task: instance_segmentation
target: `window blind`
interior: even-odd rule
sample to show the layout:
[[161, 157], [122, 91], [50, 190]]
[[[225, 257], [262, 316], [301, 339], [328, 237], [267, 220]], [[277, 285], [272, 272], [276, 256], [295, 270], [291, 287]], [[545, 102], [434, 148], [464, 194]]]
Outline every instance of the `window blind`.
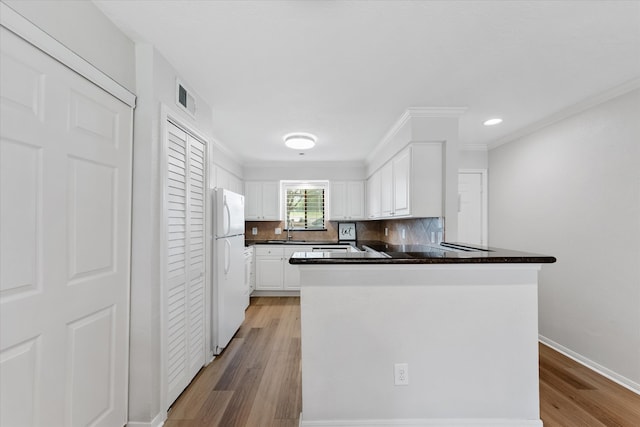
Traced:
[[325, 229], [325, 186], [305, 186], [287, 185], [285, 187], [286, 201], [286, 227], [293, 230], [302, 230]]

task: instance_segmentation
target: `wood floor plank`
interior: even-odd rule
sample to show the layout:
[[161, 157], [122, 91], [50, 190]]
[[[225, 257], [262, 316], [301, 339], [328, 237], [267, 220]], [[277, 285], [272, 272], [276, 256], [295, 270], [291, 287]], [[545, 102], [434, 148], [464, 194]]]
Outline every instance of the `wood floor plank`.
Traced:
[[[575, 427], [604, 425], [608, 427], [640, 427], [640, 396], [546, 346], [541, 344], [539, 348], [540, 368], [540, 383], [541, 417], [546, 427], [548, 422], [560, 418], [562, 427]], [[588, 414], [590, 421], [586, 422], [583, 418], [582, 413]]]
[[540, 390], [541, 396], [545, 396], [541, 401], [541, 417], [543, 420], [544, 427], [557, 427], [578, 426], [601, 427], [606, 427], [607, 425], [597, 420], [586, 411], [573, 403], [571, 398], [564, 395], [555, 388], [542, 381], [540, 384]]
[[[236, 426], [259, 427], [298, 427], [301, 404], [300, 305], [298, 297], [254, 297], [246, 313], [246, 320], [225, 351], [198, 374], [192, 383], [174, 404], [165, 423], [165, 427], [227, 427]], [[544, 345], [540, 345], [540, 413], [545, 427], [640, 427], [640, 396]]]
[[205, 368], [200, 371], [194, 379], [188, 388], [189, 392], [184, 392], [176, 401], [172, 406], [170, 414], [172, 419], [194, 419], [199, 414], [200, 409], [207, 400], [211, 392], [211, 384], [216, 384], [227, 370], [230, 364], [234, 359], [237, 352], [241, 347], [244, 339], [236, 339], [231, 341], [229, 345], [222, 355], [216, 358], [217, 369], [209, 369]]
[[298, 418], [301, 410], [301, 400], [296, 392], [301, 382], [301, 347], [299, 338], [291, 338], [288, 349], [286, 353], [286, 370], [280, 386], [279, 394], [280, 398], [275, 413], [275, 419], [281, 420]]
[[271, 352], [271, 356], [265, 370], [270, 374], [264, 375], [258, 388], [250, 414], [247, 420], [247, 425], [259, 427], [270, 427], [274, 418], [279, 399], [279, 394], [281, 383], [281, 379], [284, 377], [286, 368], [286, 359], [281, 351]]

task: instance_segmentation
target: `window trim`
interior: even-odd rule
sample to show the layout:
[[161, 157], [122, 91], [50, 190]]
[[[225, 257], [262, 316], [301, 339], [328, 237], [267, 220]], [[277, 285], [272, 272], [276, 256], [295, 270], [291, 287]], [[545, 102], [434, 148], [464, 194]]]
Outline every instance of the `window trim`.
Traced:
[[322, 189], [324, 198], [323, 209], [323, 224], [321, 228], [291, 228], [290, 231], [327, 231], [326, 224], [329, 219], [328, 215], [329, 211], [329, 180], [283, 180], [281, 183], [281, 205], [284, 218], [284, 230], [289, 230], [289, 223], [288, 219], [289, 213], [287, 209], [287, 191], [291, 189]]

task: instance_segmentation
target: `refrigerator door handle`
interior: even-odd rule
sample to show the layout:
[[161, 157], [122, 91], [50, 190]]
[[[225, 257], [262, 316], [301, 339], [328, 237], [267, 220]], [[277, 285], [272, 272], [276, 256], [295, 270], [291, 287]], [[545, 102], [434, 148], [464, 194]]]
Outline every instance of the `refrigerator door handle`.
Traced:
[[229, 240], [225, 238], [224, 243], [225, 241], [224, 248], [224, 270], [225, 276], [229, 272], [231, 265], [231, 244]]
[[223, 201], [224, 210], [223, 214], [224, 216], [223, 222], [224, 226], [224, 233], [225, 235], [229, 235], [231, 228], [231, 214], [227, 199], [225, 195]]

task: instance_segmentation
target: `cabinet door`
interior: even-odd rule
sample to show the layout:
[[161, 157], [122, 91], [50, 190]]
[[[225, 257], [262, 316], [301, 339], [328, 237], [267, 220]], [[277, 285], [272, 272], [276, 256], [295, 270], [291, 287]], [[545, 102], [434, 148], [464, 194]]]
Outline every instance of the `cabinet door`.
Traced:
[[398, 154], [393, 160], [393, 208], [394, 216], [403, 216], [411, 214], [410, 203], [410, 176], [411, 170], [411, 150], [410, 148]]
[[262, 199], [262, 211], [261, 220], [280, 220], [280, 201], [279, 182], [263, 182], [261, 191]]
[[260, 220], [262, 215], [262, 192], [261, 190], [262, 186], [260, 182], [245, 182], [245, 220]]
[[361, 219], [365, 218], [365, 200], [364, 181], [352, 181], [347, 183], [346, 202], [347, 211], [346, 214], [348, 219]]
[[347, 219], [347, 208], [346, 204], [347, 192], [347, 182], [331, 182], [330, 193], [330, 219], [334, 220], [338, 220]]
[[289, 261], [290, 257], [296, 252], [303, 252], [308, 249], [308, 251], [312, 249], [309, 247], [299, 246], [301, 247], [289, 247], [285, 249], [283, 261], [283, 270], [284, 278], [283, 280], [284, 284], [283, 288], [286, 290], [300, 290], [300, 275], [299, 266], [290, 264]]
[[244, 194], [244, 188], [242, 180], [233, 175], [230, 175], [229, 182], [229, 186], [230, 190], [239, 194]]
[[282, 266], [283, 258], [281, 257], [256, 257], [256, 290], [283, 290], [283, 270]]
[[381, 187], [380, 172], [378, 171], [371, 176], [367, 182], [367, 198], [368, 214], [368, 218], [377, 218], [381, 216]]
[[215, 171], [215, 187], [225, 189], [230, 189], [229, 178], [230, 177], [227, 171], [216, 164], [214, 167]]
[[394, 187], [393, 182], [393, 163], [389, 161], [380, 171], [380, 186], [381, 190], [380, 194], [381, 216], [384, 217], [388, 217], [393, 216], [394, 212], [393, 207], [393, 191]]

